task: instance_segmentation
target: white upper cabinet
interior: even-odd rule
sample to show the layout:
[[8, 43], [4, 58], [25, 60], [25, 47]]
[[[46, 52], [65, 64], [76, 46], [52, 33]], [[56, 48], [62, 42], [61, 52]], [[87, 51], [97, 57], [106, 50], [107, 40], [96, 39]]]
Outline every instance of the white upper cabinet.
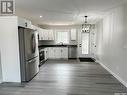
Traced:
[[54, 40], [54, 34], [53, 30], [48, 30], [40, 28], [38, 29], [39, 35], [39, 40]]
[[31, 25], [31, 29], [36, 30], [38, 30], [38, 27], [34, 25]]
[[70, 39], [73, 41], [77, 40], [76, 39], [76, 33], [77, 35], [76, 30], [77, 29], [71, 29]]
[[54, 40], [55, 36], [54, 38], [54, 34], [53, 30], [49, 30], [48, 33], [48, 40]]
[[39, 36], [39, 40], [43, 40], [44, 39], [43, 36], [43, 29], [42, 29], [38, 27], [37, 32], [38, 30]]
[[43, 39], [41, 40], [48, 40], [49, 38], [48, 34], [48, 30], [43, 29]]
[[32, 26], [31, 21], [27, 20], [23, 18], [18, 18], [18, 26], [28, 28], [30, 28], [31, 30]]

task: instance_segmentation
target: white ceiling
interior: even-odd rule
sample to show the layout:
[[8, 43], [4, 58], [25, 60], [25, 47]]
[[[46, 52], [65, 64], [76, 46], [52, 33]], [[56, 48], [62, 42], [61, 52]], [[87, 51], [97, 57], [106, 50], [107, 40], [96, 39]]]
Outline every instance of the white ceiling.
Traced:
[[[83, 17], [84, 15], [88, 15], [89, 21], [89, 23], [94, 22], [103, 16], [104, 12], [105, 12], [110, 9], [119, 5], [127, 1], [127, 0], [15, 0], [16, 2], [16, 14], [19, 16], [24, 17], [31, 20], [35, 23], [38, 24], [55, 25], [67, 25], [78, 24], [82, 23], [83, 19], [84, 19]], [[41, 18], [38, 16], [42, 15], [43, 17]]]

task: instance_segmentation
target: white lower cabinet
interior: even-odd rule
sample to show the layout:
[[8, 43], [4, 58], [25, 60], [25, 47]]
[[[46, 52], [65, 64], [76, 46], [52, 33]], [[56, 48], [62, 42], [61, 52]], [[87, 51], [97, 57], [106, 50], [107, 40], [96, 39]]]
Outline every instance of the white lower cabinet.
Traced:
[[57, 48], [54, 48], [54, 55], [55, 59], [60, 59], [61, 57], [60, 53], [61, 54], [60, 48], [59, 47], [55, 47]]
[[48, 54], [48, 48], [45, 48], [44, 50], [45, 56], [45, 60], [48, 60], [49, 55]]
[[51, 59], [67, 59], [68, 57], [68, 47], [49, 47], [48, 50], [48, 54], [49, 54], [48, 58]]
[[49, 46], [48, 50], [48, 54], [49, 54], [48, 58], [51, 59], [55, 59], [54, 55], [55, 57], [55, 55], [53, 46], [51, 49]]
[[68, 48], [64, 47], [62, 48], [61, 49], [61, 58], [63, 59], [67, 59], [68, 57]]

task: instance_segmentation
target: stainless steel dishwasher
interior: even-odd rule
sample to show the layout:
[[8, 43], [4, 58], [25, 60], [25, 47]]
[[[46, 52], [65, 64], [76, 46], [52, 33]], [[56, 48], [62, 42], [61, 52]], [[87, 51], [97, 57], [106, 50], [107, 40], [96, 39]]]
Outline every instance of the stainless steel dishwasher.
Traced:
[[69, 59], [76, 59], [77, 57], [77, 47], [75, 46], [69, 46], [68, 49], [68, 55]]

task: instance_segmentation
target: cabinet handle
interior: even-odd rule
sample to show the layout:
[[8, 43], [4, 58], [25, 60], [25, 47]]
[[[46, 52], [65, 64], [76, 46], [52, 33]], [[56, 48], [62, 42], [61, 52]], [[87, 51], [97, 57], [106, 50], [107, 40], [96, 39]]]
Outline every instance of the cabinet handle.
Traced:
[[25, 27], [27, 27], [28, 26], [26, 21], [25, 23]]
[[79, 44], [79, 48], [80, 47], [83, 45]]

